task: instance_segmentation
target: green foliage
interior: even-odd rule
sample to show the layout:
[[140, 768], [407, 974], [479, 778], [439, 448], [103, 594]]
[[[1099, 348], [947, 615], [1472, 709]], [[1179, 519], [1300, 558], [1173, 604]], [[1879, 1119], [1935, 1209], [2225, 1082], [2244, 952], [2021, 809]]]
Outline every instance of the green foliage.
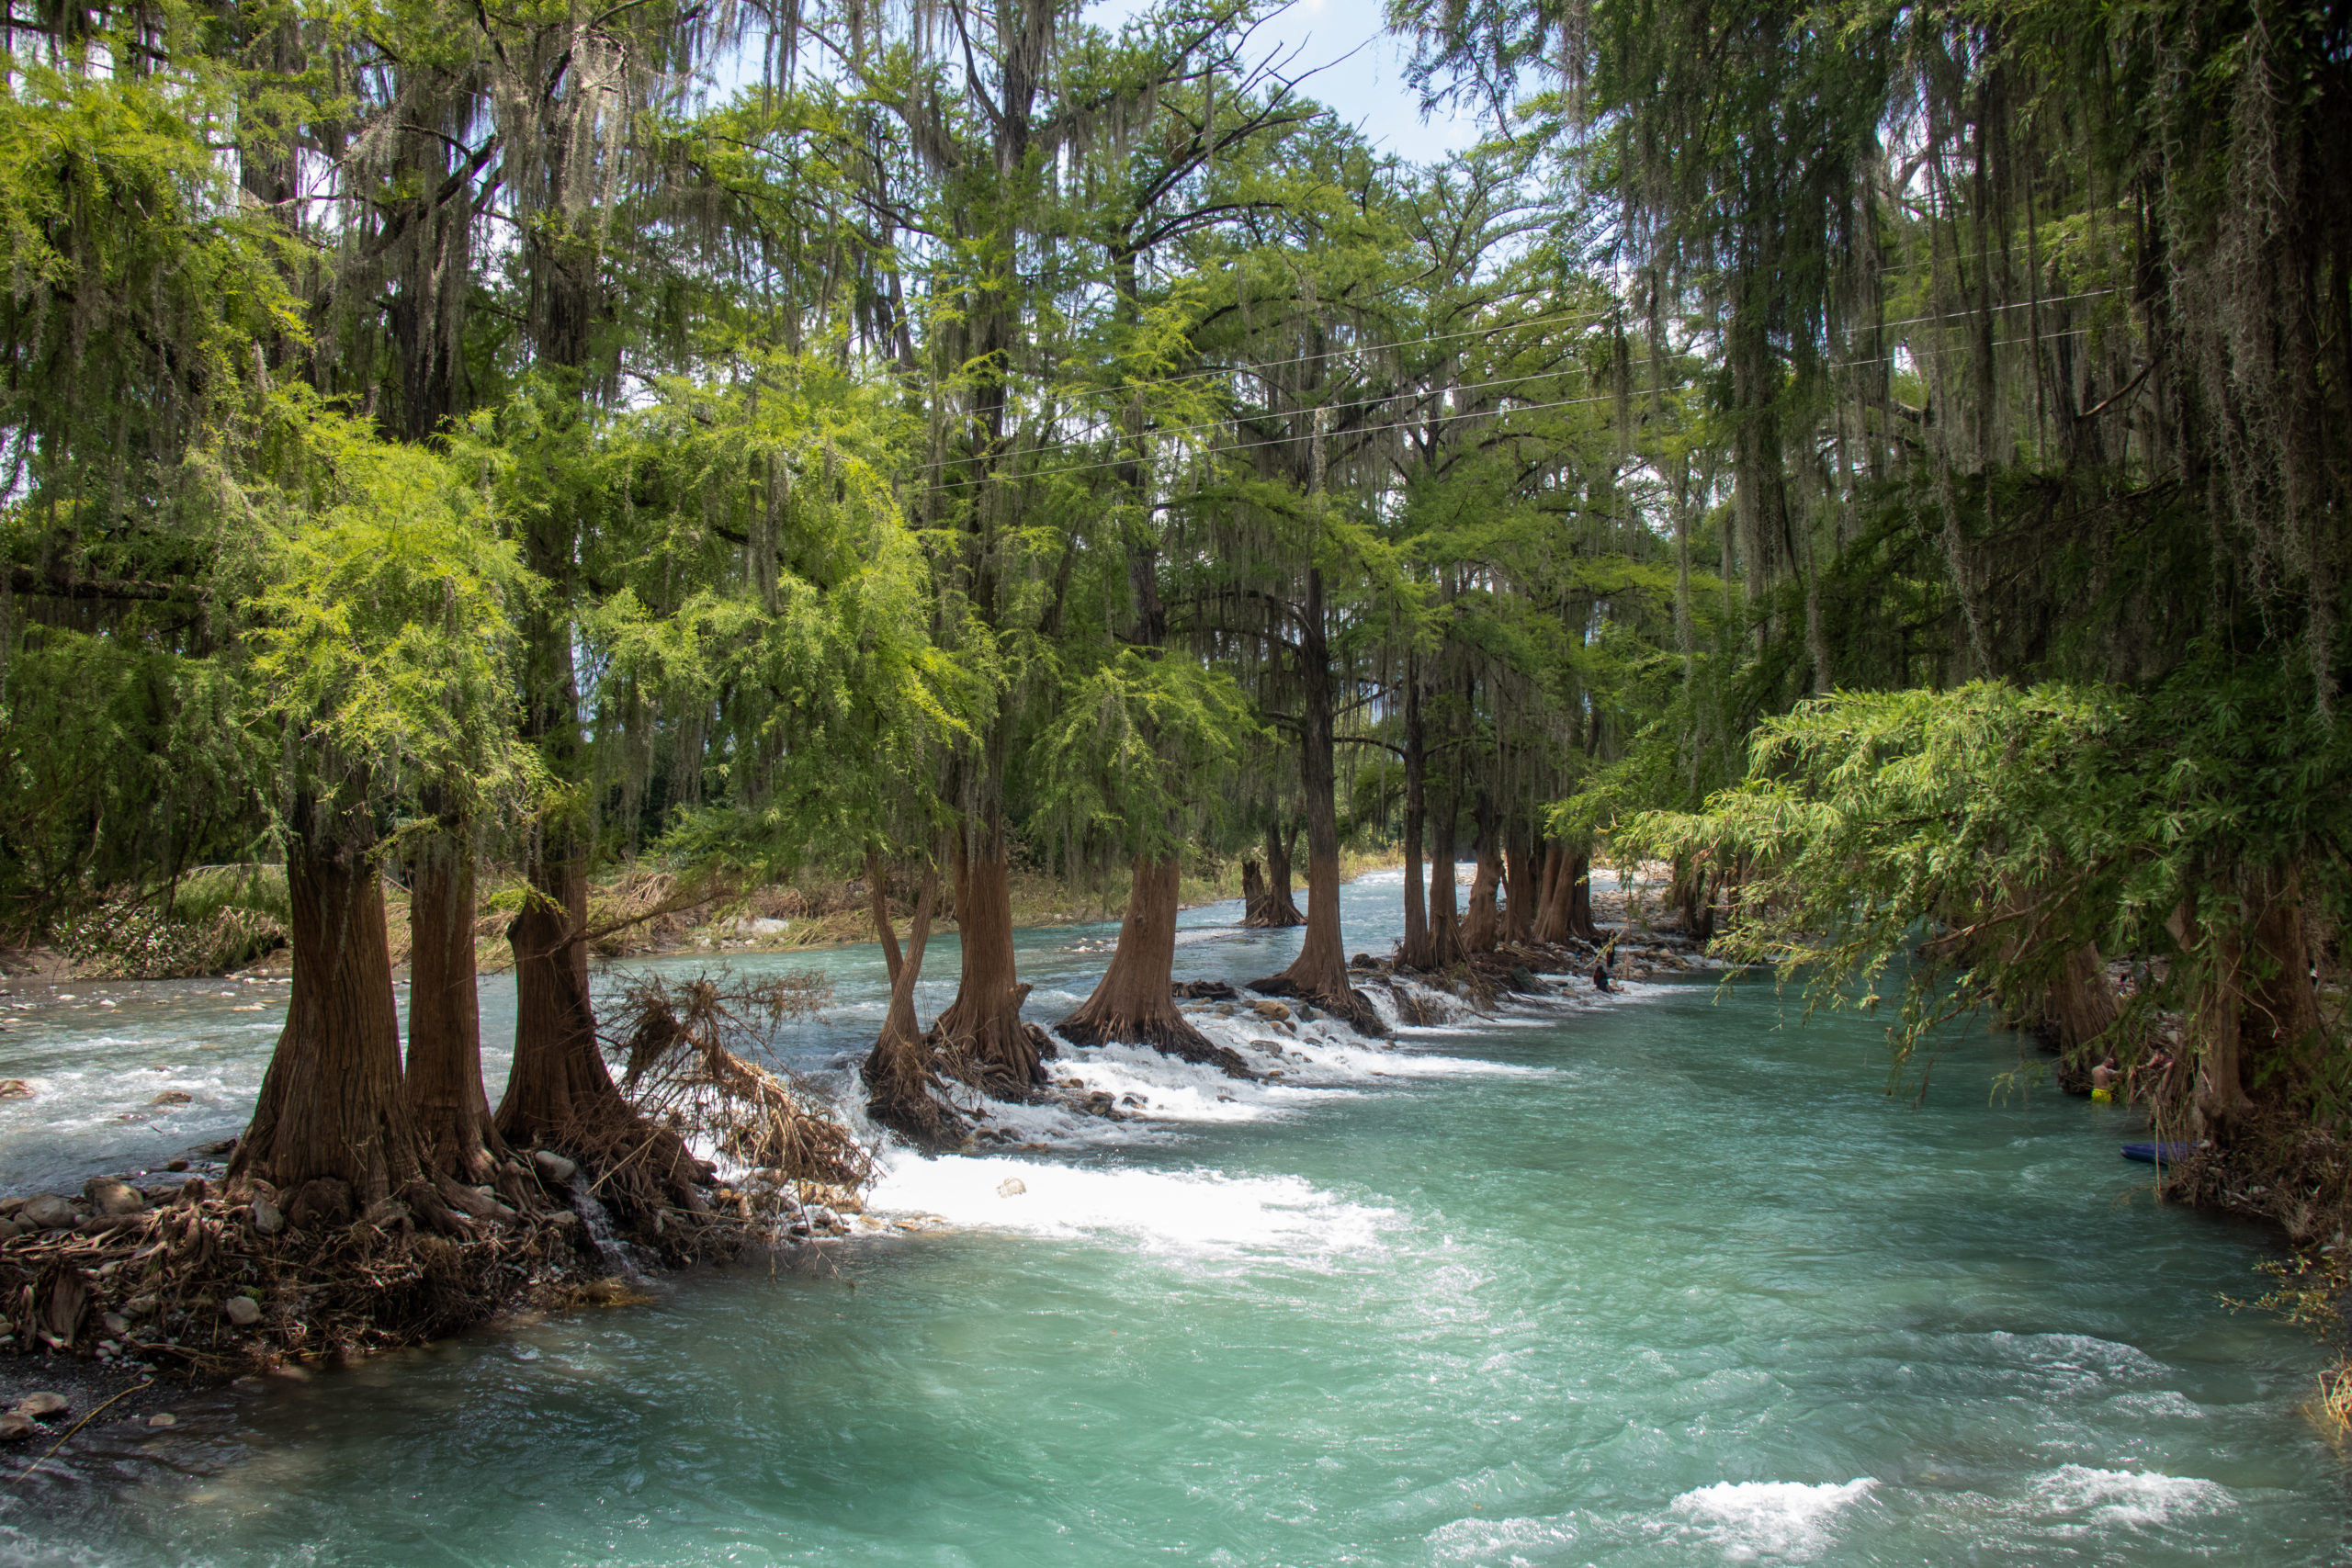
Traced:
[[1041, 743], [1045, 804], [1128, 853], [1165, 858], [1177, 852], [1204, 809], [1217, 801], [1247, 743], [1261, 737], [1246, 698], [1229, 674], [1131, 647], [1065, 684]]

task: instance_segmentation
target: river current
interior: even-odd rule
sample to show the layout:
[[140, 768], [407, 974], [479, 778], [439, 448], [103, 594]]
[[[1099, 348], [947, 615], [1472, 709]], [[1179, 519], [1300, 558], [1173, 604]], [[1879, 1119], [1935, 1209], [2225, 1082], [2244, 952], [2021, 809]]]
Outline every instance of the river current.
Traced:
[[[1881, 1027], [1702, 976], [1404, 1032], [1386, 1048], [1312, 1025], [1282, 1041], [1283, 1079], [1249, 1087], [1128, 1048], [1070, 1054], [1056, 1072], [1150, 1102], [1125, 1123], [998, 1107], [995, 1119], [1048, 1149], [890, 1162], [872, 1208], [939, 1216], [929, 1231], [839, 1245], [820, 1269], [742, 1267], [661, 1281], [649, 1302], [507, 1326], [340, 1371], [182, 1399], [169, 1433], [96, 1424], [34, 1477], [0, 1490], [0, 1562], [284, 1565], [1122, 1564], [2332, 1563], [2351, 1554], [2345, 1462], [2302, 1411], [2325, 1358], [2301, 1332], [2222, 1301], [2258, 1291], [2262, 1232], [2152, 1202], [2146, 1170], [2117, 1157], [2133, 1119], [2040, 1089], [2001, 1093], [2019, 1043], [1978, 1030], [1948, 1039], [1923, 1105], [1889, 1098]], [[283, 984], [194, 982], [13, 996], [0, 1073], [31, 1080], [35, 1099], [0, 1103], [0, 1190], [162, 1160], [241, 1126], [283, 1010]], [[871, 947], [735, 963], [825, 970], [836, 987], [825, 1021], [786, 1031], [778, 1055], [834, 1084], [880, 1021], [883, 969]], [[1086, 994], [1116, 934], [1106, 925], [1023, 934], [1031, 1016], [1050, 1022]], [[1177, 975], [1243, 980], [1281, 967], [1298, 936], [1239, 931], [1230, 904], [1187, 914]], [[1397, 931], [1398, 877], [1389, 873], [1343, 890], [1350, 951], [1386, 952]], [[503, 1080], [512, 986], [492, 976], [482, 990], [492, 1093]], [[920, 1006], [926, 1018], [953, 992], [954, 941], [933, 942]], [[1209, 1032], [1239, 1045], [1274, 1032], [1208, 1017]]]

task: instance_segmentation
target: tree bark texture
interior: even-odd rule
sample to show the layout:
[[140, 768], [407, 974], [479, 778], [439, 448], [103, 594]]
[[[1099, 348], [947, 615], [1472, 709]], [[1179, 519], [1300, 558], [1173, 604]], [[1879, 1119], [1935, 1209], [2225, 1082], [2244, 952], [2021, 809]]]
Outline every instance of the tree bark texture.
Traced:
[[1531, 825], [1518, 820], [1506, 839], [1504, 881], [1507, 900], [1502, 921], [1504, 942], [1521, 944], [1532, 940], [1539, 874], [1534, 835]]
[[289, 1222], [303, 1230], [346, 1222], [397, 1196], [437, 1221], [447, 1214], [424, 1177], [416, 1134], [403, 1095], [399, 1032], [372, 820], [365, 807], [306, 801], [298, 804], [288, 863], [294, 973], [287, 1017], [257, 1099], [253, 1120], [232, 1156], [228, 1177], [266, 1180], [277, 1190]]
[[961, 973], [957, 996], [934, 1024], [931, 1040], [941, 1055], [962, 1066], [963, 1075], [993, 1092], [1025, 1096], [1046, 1077], [1041, 1062], [1054, 1052], [1044, 1032], [1021, 1019], [1021, 1010], [1030, 987], [1017, 979], [1010, 893], [1009, 845], [1001, 820], [972, 831], [969, 826], [959, 831], [955, 866], [955, 891], [961, 951]]
[[926, 865], [911, 918], [906, 953], [901, 954], [889, 913], [886, 879], [878, 856], [868, 855], [869, 900], [890, 979], [889, 999], [877, 1041], [861, 1066], [861, 1077], [869, 1092], [867, 1113], [872, 1120], [897, 1132], [922, 1149], [936, 1150], [955, 1145], [963, 1135], [960, 1122], [937, 1093], [931, 1048], [920, 1030], [912, 1000], [934, 916], [939, 882], [936, 865]]
[[1298, 910], [1293, 897], [1293, 842], [1295, 828], [1277, 820], [1268, 825], [1265, 840], [1267, 874], [1254, 906], [1249, 899], [1249, 864], [1245, 863], [1245, 908], [1243, 926], [1252, 929], [1282, 929], [1306, 924], [1306, 917]]
[[1462, 930], [1462, 946], [1467, 953], [1491, 953], [1498, 944], [1501, 930], [1495, 899], [1501, 879], [1496, 818], [1489, 793], [1483, 789], [1476, 793], [1474, 807], [1476, 863], [1473, 882]]
[[1418, 659], [1408, 659], [1405, 682], [1403, 770], [1404, 932], [1396, 959], [1400, 965], [1417, 970], [1430, 967], [1431, 946], [1423, 882], [1426, 751], [1420, 710]]
[[1310, 569], [1301, 628], [1302, 743], [1300, 765], [1308, 840], [1308, 903], [1304, 941], [1298, 957], [1281, 975], [1251, 983], [1254, 990], [1310, 999], [1363, 1032], [1380, 1035], [1386, 1031], [1368, 998], [1351, 986], [1339, 909], [1340, 874], [1336, 800], [1335, 729], [1329, 657], [1324, 631], [1323, 589], [1319, 570]]
[[484, 1090], [475, 957], [475, 857], [469, 823], [449, 813], [417, 836], [411, 862], [411, 981], [408, 1003], [407, 1100], [425, 1168], [451, 1206], [479, 1217], [494, 1212], [474, 1188], [495, 1185], [511, 1203], [527, 1201], [532, 1195], [510, 1163], [510, 1154], [494, 1123]]
[[1182, 871], [1179, 860], [1136, 855], [1133, 862], [1130, 895], [1112, 963], [1088, 999], [1056, 1026], [1064, 1038], [1083, 1046], [1121, 1042], [1144, 1044], [1189, 1061], [1216, 1066], [1232, 1077], [1251, 1077], [1238, 1054], [1212, 1043], [1188, 1021], [1174, 1003], [1170, 984]]

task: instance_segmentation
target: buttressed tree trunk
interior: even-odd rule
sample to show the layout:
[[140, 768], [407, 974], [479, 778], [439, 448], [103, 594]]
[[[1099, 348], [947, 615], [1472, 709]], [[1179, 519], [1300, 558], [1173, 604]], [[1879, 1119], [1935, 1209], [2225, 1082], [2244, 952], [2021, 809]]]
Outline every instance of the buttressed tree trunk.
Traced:
[[1435, 970], [1449, 968], [1464, 961], [1458, 908], [1459, 886], [1456, 879], [1455, 836], [1458, 809], [1457, 798], [1450, 789], [1440, 787], [1430, 812], [1430, 869], [1429, 962], [1420, 967]]
[[861, 1077], [869, 1092], [868, 1113], [873, 1120], [901, 1134], [921, 1147], [933, 1150], [952, 1145], [960, 1140], [963, 1127], [937, 1093], [930, 1047], [922, 1033], [912, 1001], [933, 919], [939, 883], [936, 866], [927, 863], [910, 920], [908, 947], [902, 957], [889, 915], [887, 882], [879, 857], [868, 854], [869, 899], [891, 987], [886, 1016], [876, 1044], [861, 1066]]
[[1248, 868], [1245, 864], [1245, 907], [1244, 926], [1255, 929], [1281, 929], [1306, 924], [1306, 917], [1298, 910], [1293, 897], [1293, 863], [1292, 847], [1295, 827], [1278, 821], [1270, 823], [1265, 832], [1267, 879], [1261, 886], [1259, 900], [1254, 907], [1248, 901]]
[[411, 863], [411, 981], [408, 1010], [409, 1044], [405, 1081], [407, 1101], [426, 1170], [450, 1205], [479, 1218], [496, 1213], [474, 1189], [492, 1184], [512, 1203], [533, 1200], [492, 1121], [483, 1084], [474, 943], [475, 855], [470, 825], [454, 811], [439, 811], [429, 791], [425, 804], [435, 822], [416, 835]]
[[1532, 939], [1539, 874], [1532, 829], [1523, 822], [1515, 822], [1507, 839], [1504, 879], [1508, 901], [1503, 915], [1503, 941], [1521, 944]]
[[1238, 1055], [1208, 1040], [1182, 1015], [1172, 998], [1172, 965], [1181, 887], [1181, 863], [1173, 857], [1163, 858], [1135, 856], [1130, 896], [1112, 963], [1088, 999], [1057, 1025], [1060, 1033], [1074, 1043], [1094, 1045], [1121, 1042], [1146, 1044], [1185, 1060], [1217, 1066], [1230, 1076], [1251, 1077]]
[[1495, 815], [1487, 791], [1478, 791], [1474, 807], [1476, 867], [1463, 929], [1462, 945], [1467, 953], [1489, 953], [1497, 946], [1499, 936], [1499, 921], [1496, 906], [1496, 894], [1501, 880]]
[[961, 950], [961, 974], [957, 996], [935, 1023], [931, 1035], [934, 1048], [952, 1061], [959, 1061], [994, 1092], [1024, 1095], [1046, 1077], [1041, 1061], [1054, 1053], [1045, 1032], [1021, 1019], [1021, 1010], [1030, 988], [1017, 979], [1010, 897], [1009, 843], [1001, 818], [983, 823], [976, 835], [968, 827], [959, 829], [955, 863], [955, 895]]
[[1259, 860], [1250, 858], [1244, 860], [1242, 866], [1242, 892], [1244, 907], [1242, 925], [1247, 928], [1265, 926], [1269, 896], [1266, 883]]
[[1566, 936], [1566, 886], [1563, 873], [1566, 856], [1561, 845], [1555, 840], [1545, 843], [1542, 867], [1537, 878], [1538, 889], [1531, 940], [1540, 943], [1559, 944]]
[[277, 1190], [289, 1222], [303, 1230], [351, 1221], [396, 1197], [441, 1228], [461, 1228], [427, 1181], [402, 1090], [399, 1032], [373, 825], [367, 805], [298, 801], [287, 860], [294, 969], [287, 1017], [256, 1101], [254, 1116], [231, 1161], [228, 1179], [266, 1180]]
[[1566, 925], [1570, 935], [1585, 942], [1598, 943], [1602, 937], [1594, 917], [1590, 882], [1591, 863], [1589, 851], [1575, 848], [1569, 852], [1566, 874], [1567, 881], [1566, 900]]
[[1351, 986], [1339, 909], [1340, 874], [1336, 793], [1334, 709], [1329, 650], [1325, 638], [1322, 579], [1319, 570], [1310, 569], [1301, 625], [1302, 718], [1301, 774], [1306, 816], [1308, 852], [1308, 903], [1304, 941], [1298, 957], [1281, 975], [1250, 983], [1253, 990], [1300, 997], [1320, 1005], [1363, 1033], [1386, 1032], [1369, 998]]

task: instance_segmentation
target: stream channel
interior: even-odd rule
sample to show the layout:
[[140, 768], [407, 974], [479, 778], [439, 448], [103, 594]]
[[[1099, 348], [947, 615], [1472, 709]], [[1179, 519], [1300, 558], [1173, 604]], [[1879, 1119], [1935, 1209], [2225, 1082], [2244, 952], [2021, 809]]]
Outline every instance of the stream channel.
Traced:
[[[1795, 998], [1697, 976], [1402, 1032], [1387, 1048], [1307, 1025], [1272, 1083], [1246, 1087], [1128, 1048], [1067, 1055], [1055, 1072], [1151, 1102], [1124, 1123], [1000, 1107], [999, 1118], [1049, 1151], [892, 1161], [871, 1207], [940, 1216], [933, 1230], [838, 1245], [823, 1269], [728, 1269], [660, 1281], [650, 1303], [514, 1325], [339, 1371], [182, 1398], [168, 1433], [99, 1422], [35, 1475], [0, 1489], [0, 1563], [345, 1565], [1197, 1564], [2323, 1563], [2348, 1561], [2346, 1462], [2302, 1411], [2325, 1358], [2302, 1332], [2221, 1300], [2258, 1292], [2263, 1232], [2152, 1202], [2146, 1168], [2117, 1157], [2135, 1119], [2040, 1089], [2000, 1097], [1995, 1080], [2021, 1066], [2016, 1037], [1976, 1031], [1949, 1039], [1923, 1107], [1887, 1097], [1883, 1028], [1846, 1014], [1799, 1024]], [[11, 997], [0, 1074], [32, 1080], [36, 1099], [0, 1104], [0, 1191], [162, 1160], [241, 1126], [277, 1026], [284, 985], [215, 981], [72, 987]], [[883, 970], [872, 946], [736, 962], [827, 971], [837, 989], [824, 1022], [786, 1030], [776, 1054], [836, 1086], [880, 1020]], [[1116, 932], [1105, 924], [1023, 933], [1031, 1017], [1052, 1021], [1089, 990]], [[1240, 932], [1227, 904], [1187, 913], [1177, 976], [1244, 980], [1287, 963], [1298, 933]], [[1396, 935], [1399, 876], [1390, 872], [1343, 891], [1350, 951], [1386, 952]], [[491, 1093], [503, 1082], [512, 984], [481, 985]], [[927, 1019], [953, 991], [954, 940], [933, 942], [919, 1007]], [[1239, 1045], [1274, 1032], [1210, 1018], [1212, 1034]]]

